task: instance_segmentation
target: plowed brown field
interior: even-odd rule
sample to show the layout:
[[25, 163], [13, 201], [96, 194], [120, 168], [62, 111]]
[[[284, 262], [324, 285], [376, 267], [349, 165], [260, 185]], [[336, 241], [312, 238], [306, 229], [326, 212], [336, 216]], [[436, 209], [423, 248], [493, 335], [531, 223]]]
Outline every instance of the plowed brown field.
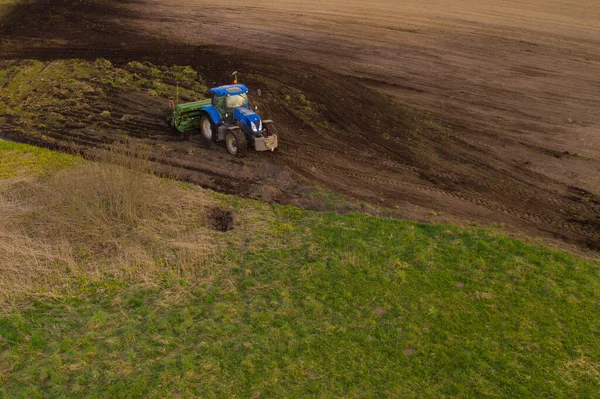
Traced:
[[[278, 122], [281, 149], [269, 154], [252, 153], [243, 161], [233, 160], [222, 147], [196, 141], [182, 142], [163, 125], [164, 102], [140, 96], [115, 97], [110, 112], [140, 115], [135, 125], [113, 126], [153, 145], [157, 162], [178, 172], [180, 177], [218, 190], [280, 202], [319, 205], [302, 200], [307, 186], [317, 184], [350, 197], [392, 208], [400, 215], [428, 220], [473, 221], [504, 224], [507, 228], [596, 250], [600, 249], [600, 3], [593, 1], [555, 0], [502, 1], [447, 0], [427, 1], [268, 1], [124, 0], [111, 2], [59, 0], [25, 2], [6, 15], [0, 25], [0, 57], [6, 64], [24, 59], [107, 58], [118, 64], [134, 60], [194, 66], [212, 85], [225, 83], [234, 68], [242, 72], [242, 80], [254, 89], [261, 88], [260, 113]], [[72, 143], [91, 147], [111, 140], [107, 133], [68, 129], [47, 132], [54, 145]], [[170, 152], [161, 151], [160, 143], [171, 143]]]

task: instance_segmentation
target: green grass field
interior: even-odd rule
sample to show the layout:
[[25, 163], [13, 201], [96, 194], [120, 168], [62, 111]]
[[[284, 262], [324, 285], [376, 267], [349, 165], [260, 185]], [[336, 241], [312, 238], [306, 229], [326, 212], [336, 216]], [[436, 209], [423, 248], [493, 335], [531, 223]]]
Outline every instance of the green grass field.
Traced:
[[[233, 230], [205, 235], [212, 249], [201, 263], [187, 262], [187, 272], [175, 273], [179, 262], [165, 262], [173, 248], [160, 246], [163, 255], [152, 254], [159, 272], [127, 278], [115, 272], [114, 265], [91, 276], [86, 270], [93, 262], [89, 256], [72, 258], [84, 270], [51, 289], [31, 284], [19, 301], [7, 301], [0, 320], [0, 398], [76, 397], [153, 398], [455, 398], [594, 398], [600, 395], [600, 262], [571, 254], [525, 243], [490, 230], [382, 219], [362, 214], [318, 213], [291, 207], [267, 204], [209, 192], [185, 185], [176, 188], [207, 197], [203, 203], [232, 210], [237, 224]], [[21, 177], [51, 165], [51, 174], [81, 161], [67, 161], [64, 155], [23, 145], [0, 142], [0, 171], [8, 165], [28, 165], [16, 168]], [[10, 171], [1, 173], [5, 187], [16, 175]], [[28, 178], [43, 182], [51, 178], [44, 174]], [[8, 271], [0, 266], [0, 280]]]
[[6, 141], [0, 141], [0, 179], [5, 179], [17, 177], [34, 175], [38, 176], [51, 174], [51, 173], [66, 167], [73, 166], [83, 161], [81, 158], [44, 149]]

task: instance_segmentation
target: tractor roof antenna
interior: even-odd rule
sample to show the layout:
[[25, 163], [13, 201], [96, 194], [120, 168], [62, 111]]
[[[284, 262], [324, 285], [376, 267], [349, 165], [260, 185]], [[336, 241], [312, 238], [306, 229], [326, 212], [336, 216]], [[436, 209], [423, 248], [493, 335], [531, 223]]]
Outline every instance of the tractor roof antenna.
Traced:
[[232, 83], [237, 84], [238, 82], [238, 71], [234, 71], [231, 75], [232, 76], [234, 76], [234, 82]]

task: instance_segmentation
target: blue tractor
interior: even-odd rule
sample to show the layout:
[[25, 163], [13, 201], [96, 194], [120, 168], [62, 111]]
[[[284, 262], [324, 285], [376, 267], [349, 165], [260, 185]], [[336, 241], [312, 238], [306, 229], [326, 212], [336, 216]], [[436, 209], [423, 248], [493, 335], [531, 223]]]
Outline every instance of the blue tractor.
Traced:
[[278, 145], [278, 140], [272, 120], [262, 120], [249, 105], [248, 96], [249, 89], [244, 84], [233, 84], [213, 88], [210, 90], [213, 95], [212, 99], [207, 99], [189, 103], [177, 104], [172, 104], [173, 112], [169, 120], [169, 124], [188, 138], [193, 130], [200, 130], [205, 139], [217, 142], [225, 141], [228, 152], [237, 157], [244, 157], [247, 153], [249, 145], [257, 151], [273, 151]]

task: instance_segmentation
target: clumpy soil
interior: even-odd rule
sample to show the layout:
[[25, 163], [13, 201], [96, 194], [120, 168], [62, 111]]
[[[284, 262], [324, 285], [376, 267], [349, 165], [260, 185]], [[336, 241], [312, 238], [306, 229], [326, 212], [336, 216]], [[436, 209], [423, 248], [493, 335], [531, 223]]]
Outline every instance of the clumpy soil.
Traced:
[[214, 229], [218, 231], [225, 232], [232, 230], [234, 227], [234, 218], [233, 211], [220, 208], [215, 208], [210, 211], [208, 216], [210, 223]]

